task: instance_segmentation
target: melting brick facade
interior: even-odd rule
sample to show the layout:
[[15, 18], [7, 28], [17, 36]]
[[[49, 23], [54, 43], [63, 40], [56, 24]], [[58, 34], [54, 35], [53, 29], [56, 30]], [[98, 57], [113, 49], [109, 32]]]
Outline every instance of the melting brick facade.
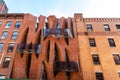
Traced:
[[[5, 53], [7, 57], [10, 55], [10, 62], [5, 63], [6, 66], [6, 64], [8, 65], [9, 64], [8, 68], [6, 70], [7, 72], [2, 71], [4, 72], [2, 73], [6, 75], [6, 78], [10, 78], [33, 79], [40, 79], [44, 80], [46, 79], [55, 80], [59, 80], [64, 79], [64, 80], [68, 79], [77, 80], [81, 79], [81, 78], [78, 54], [79, 50], [78, 45], [76, 28], [74, 27], [75, 21], [73, 18], [69, 18], [65, 19], [64, 17], [59, 18], [59, 19], [52, 15], [47, 17], [43, 16], [39, 16], [38, 21], [36, 24], [37, 19], [36, 17], [29, 14], [8, 14], [4, 15], [1, 15], [1, 18], [6, 19], [9, 21], [12, 19], [15, 21], [21, 21], [21, 23], [20, 28], [17, 28], [18, 34], [17, 39], [11, 42], [14, 43], [15, 43], [14, 50], [10, 53], [9, 54], [6, 50]], [[17, 29], [13, 26], [9, 27], [11, 28], [7, 28], [7, 30], [9, 30], [9, 33], [13, 31], [11, 30]], [[11, 40], [7, 40], [7, 41], [9, 44]], [[6, 36], [10, 39], [11, 36]], [[3, 27], [5, 31], [6, 29], [6, 28], [5, 28]], [[8, 48], [6, 47], [4, 50], [5, 50]], [[70, 46], [73, 45], [75, 46]], [[12, 48], [11, 46], [10, 49]]]
[[0, 22], [1, 20], [0, 27], [0, 37], [1, 35], [0, 42], [0, 79], [4, 78], [19, 79], [29, 79], [52, 80], [97, 80], [95, 79], [102, 80], [119, 80], [120, 61], [119, 52], [119, 39], [120, 22], [120, 18], [83, 18], [82, 14], [76, 14], [75, 13], [74, 18], [67, 17], [69, 18], [60, 17], [62, 18], [57, 18], [53, 15], [51, 15], [47, 17], [42, 15], [38, 17], [38, 18], [30, 14], [0, 14]]

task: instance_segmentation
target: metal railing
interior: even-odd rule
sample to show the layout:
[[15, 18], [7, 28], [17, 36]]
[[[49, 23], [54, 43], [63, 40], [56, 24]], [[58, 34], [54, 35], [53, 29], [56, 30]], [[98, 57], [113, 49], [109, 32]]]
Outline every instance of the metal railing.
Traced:
[[59, 38], [60, 36], [61, 35], [65, 37], [72, 37], [71, 31], [68, 29], [58, 29], [55, 28], [51, 29], [43, 29], [43, 36], [45, 37], [49, 35], [53, 35]]
[[16, 52], [23, 53], [25, 52], [30, 53], [38, 53], [36, 54], [40, 53], [40, 48], [41, 48], [40, 44], [28, 44], [20, 43], [22, 44], [18, 44], [16, 50]]

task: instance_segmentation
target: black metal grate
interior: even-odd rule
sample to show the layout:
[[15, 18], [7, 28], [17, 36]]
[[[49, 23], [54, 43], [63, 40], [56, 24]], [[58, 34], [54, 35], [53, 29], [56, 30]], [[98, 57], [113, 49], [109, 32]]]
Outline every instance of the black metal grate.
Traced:
[[78, 66], [77, 62], [56, 62], [55, 65], [55, 70], [58, 71], [70, 71], [70, 72], [74, 71], [78, 71]]

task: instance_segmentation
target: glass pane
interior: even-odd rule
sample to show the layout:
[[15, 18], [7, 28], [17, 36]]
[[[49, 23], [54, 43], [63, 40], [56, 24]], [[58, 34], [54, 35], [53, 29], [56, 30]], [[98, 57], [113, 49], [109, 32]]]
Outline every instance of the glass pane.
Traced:
[[18, 34], [18, 32], [13, 32], [12, 37], [12, 39], [16, 39]]
[[0, 51], [2, 51], [3, 47], [3, 43], [0, 43]]
[[0, 75], [0, 79], [5, 79], [5, 75]]
[[11, 21], [8, 21], [6, 24], [5, 28], [9, 28], [11, 25]]
[[0, 27], [2, 25], [2, 21], [0, 21]]
[[20, 21], [17, 21], [15, 27], [16, 28], [20, 28]]
[[6, 30], [5, 32], [3, 32], [1, 39], [5, 39], [7, 37], [8, 33]]
[[10, 52], [12, 52], [14, 47], [14, 43], [10, 43], [7, 51]]

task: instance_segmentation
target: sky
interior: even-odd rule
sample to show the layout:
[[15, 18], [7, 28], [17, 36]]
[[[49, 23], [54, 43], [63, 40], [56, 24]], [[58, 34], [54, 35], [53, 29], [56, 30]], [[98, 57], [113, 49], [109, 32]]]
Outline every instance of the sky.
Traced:
[[120, 0], [5, 0], [6, 3], [9, 9], [9, 13], [30, 13], [36, 16], [44, 15], [45, 16], [54, 15], [59, 18], [63, 16], [67, 18], [68, 17], [73, 17], [74, 15], [74, 13], [82, 13], [83, 15], [83, 17], [120, 17]]

